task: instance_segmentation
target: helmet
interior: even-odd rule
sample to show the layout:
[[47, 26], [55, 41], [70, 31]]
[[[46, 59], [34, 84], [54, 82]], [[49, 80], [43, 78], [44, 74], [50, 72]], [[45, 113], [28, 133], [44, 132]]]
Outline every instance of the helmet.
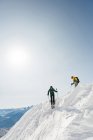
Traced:
[[75, 76], [71, 76], [71, 79], [75, 78], [73, 77]]

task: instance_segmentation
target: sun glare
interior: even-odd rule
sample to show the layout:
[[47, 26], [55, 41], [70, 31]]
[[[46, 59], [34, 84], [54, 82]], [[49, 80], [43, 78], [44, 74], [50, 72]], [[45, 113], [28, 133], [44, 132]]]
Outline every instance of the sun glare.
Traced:
[[17, 67], [22, 66], [23, 66], [28, 63], [28, 54], [25, 49], [21, 48], [15, 48], [11, 49], [8, 51], [7, 58], [9, 64], [16, 67], [19, 66]]

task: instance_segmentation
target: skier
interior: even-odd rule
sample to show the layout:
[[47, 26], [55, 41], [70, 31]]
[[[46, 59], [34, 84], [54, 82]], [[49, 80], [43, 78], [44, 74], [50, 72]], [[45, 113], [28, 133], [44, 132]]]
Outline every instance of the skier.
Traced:
[[73, 83], [70, 84], [73, 85], [74, 83], [75, 87], [80, 83], [78, 82], [80, 82], [78, 77], [72, 76], [71, 77], [72, 81], [73, 79]]
[[55, 96], [54, 92], [58, 92], [59, 91], [55, 90], [51, 85], [49, 90], [48, 91], [48, 95], [47, 93], [48, 97], [50, 92], [51, 103], [51, 107], [54, 108], [55, 102]]

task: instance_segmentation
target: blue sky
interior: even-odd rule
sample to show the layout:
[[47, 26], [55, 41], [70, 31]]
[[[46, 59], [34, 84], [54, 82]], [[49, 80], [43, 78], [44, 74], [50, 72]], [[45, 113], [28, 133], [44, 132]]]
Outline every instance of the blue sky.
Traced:
[[93, 71], [93, 66], [92, 62], [93, 58], [93, 22], [93, 0], [21, 0], [1, 0], [0, 3], [0, 108], [17, 107], [26, 106], [39, 103], [43, 101], [47, 100], [47, 91], [50, 85], [52, 85], [58, 89], [60, 97], [71, 89], [70, 83], [71, 83], [70, 75], [75, 75], [79, 77], [82, 84], [93, 83], [92, 73]]

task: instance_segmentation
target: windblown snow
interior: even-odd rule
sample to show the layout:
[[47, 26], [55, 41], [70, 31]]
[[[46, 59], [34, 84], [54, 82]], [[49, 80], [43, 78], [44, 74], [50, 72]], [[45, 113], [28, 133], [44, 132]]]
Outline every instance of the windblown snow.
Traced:
[[48, 101], [44, 103], [41, 103], [41, 104], [34, 107], [27, 112], [6, 135], [7, 136], [2, 137], [0, 140], [93, 140], [93, 84], [91, 85], [80, 85], [76, 87], [73, 91], [68, 93], [64, 96], [62, 98], [58, 98], [56, 101], [56, 105], [54, 109], [51, 109], [50, 104]]

